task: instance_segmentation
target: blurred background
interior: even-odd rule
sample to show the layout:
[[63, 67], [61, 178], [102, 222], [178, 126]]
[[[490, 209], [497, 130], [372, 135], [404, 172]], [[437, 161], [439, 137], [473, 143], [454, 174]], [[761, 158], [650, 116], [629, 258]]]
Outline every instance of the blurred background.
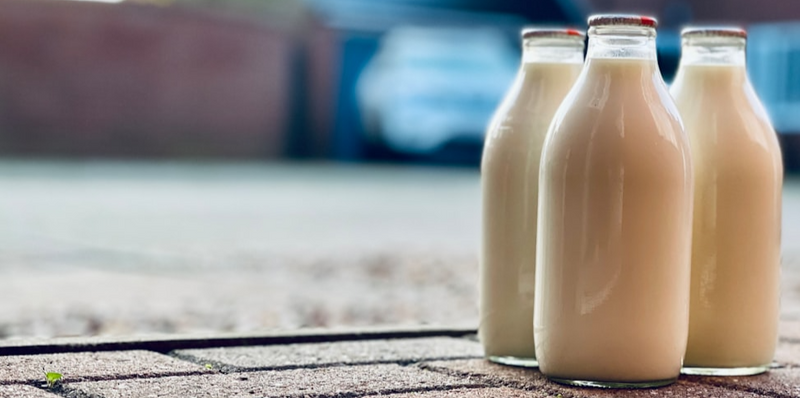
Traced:
[[[599, 12], [641, 12], [659, 17], [658, 59], [666, 81], [672, 80], [680, 54], [679, 28], [692, 23], [737, 23], [749, 28], [749, 73], [779, 132], [788, 172], [800, 169], [800, 2], [781, 0], [183, 0], [0, 0], [0, 337], [247, 331], [280, 328], [405, 324], [477, 325], [476, 292], [480, 205], [478, 168], [485, 126], [515, 74], [519, 61], [519, 29], [530, 24], [585, 26], [586, 16]], [[791, 177], [787, 182], [783, 256], [791, 263], [800, 229], [800, 193]]]
[[587, 14], [610, 11], [644, 12], [660, 18], [658, 45], [661, 67], [667, 81], [672, 78], [680, 55], [679, 28], [690, 23], [737, 23], [749, 27], [750, 74], [785, 142], [787, 163], [793, 167], [799, 161], [793, 139], [800, 127], [800, 37], [800, 3], [782, 0], [528, 0], [181, 0], [130, 0], [112, 3], [62, 0], [1, 0], [0, 5], [0, 154], [16, 157], [39, 156], [67, 158], [264, 159], [308, 158], [344, 161], [388, 161], [478, 165], [484, 126], [517, 70], [519, 55], [519, 29], [526, 24], [563, 24], [584, 27]]

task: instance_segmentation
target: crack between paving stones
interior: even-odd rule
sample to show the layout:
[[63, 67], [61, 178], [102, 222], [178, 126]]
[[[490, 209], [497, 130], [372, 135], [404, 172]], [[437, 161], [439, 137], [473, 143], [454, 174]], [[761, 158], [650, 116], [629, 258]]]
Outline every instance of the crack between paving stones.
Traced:
[[463, 385], [433, 386], [409, 388], [384, 389], [375, 391], [363, 392], [344, 392], [336, 394], [316, 394], [302, 393], [285, 395], [281, 398], [356, 398], [410, 393], [444, 391], [459, 389], [480, 389], [487, 388], [487, 386], [472, 384], [465, 384]]
[[394, 364], [401, 366], [408, 366], [421, 363], [435, 361], [455, 361], [460, 360], [479, 359], [483, 357], [479, 356], [465, 356], [434, 358], [399, 360], [380, 360], [356, 362], [335, 362], [320, 364], [307, 364], [287, 365], [256, 367], [247, 367], [231, 365], [222, 362], [210, 360], [204, 360], [193, 355], [172, 353], [167, 354], [176, 359], [191, 363], [200, 365], [211, 364], [214, 369], [224, 374], [261, 372], [264, 371], [283, 371], [301, 369], [317, 369], [339, 367], [348, 367], [378, 365]]
[[[316, 394], [305, 392], [283, 395], [282, 398], [358, 398], [372, 396], [379, 396], [395, 394], [422, 392], [445, 391], [459, 389], [481, 389], [494, 387], [492, 385], [470, 383], [472, 384], [456, 384], [444, 386], [431, 386], [387, 389], [383, 389], [374, 391], [358, 392], [345, 392], [333, 394]], [[76, 383], [102, 381], [118, 381], [140, 379], [156, 379], [164, 377], [201, 375], [207, 375], [210, 373], [199, 373], [187, 374], [181, 374], [163, 375], [148, 377], [93, 378], [91, 381], [87, 378], [78, 381], [66, 382], [55, 388], [49, 388], [41, 384], [41, 382], [23, 383], [55, 395], [66, 398], [103, 398], [103, 394], [91, 394], [69, 386], [70, 383]]]
[[[185, 372], [167, 372], [157, 375], [153, 374], [149, 375], [128, 375], [106, 376], [92, 376], [78, 377], [74, 379], [70, 379], [66, 377], [60, 381], [62, 388], [67, 388], [70, 384], [87, 382], [110, 381], [121, 381], [137, 379], [154, 379], [170, 377], [194, 376], [219, 374], [222, 372], [194, 371], [189, 371]], [[28, 385], [38, 388], [42, 388], [43, 379], [26, 379], [28, 380], [6, 381], [0, 381], [0, 385]]]
[[212, 365], [212, 369], [219, 371], [220, 373], [227, 374], [236, 373], [246, 371], [247, 368], [230, 365], [220, 361], [203, 359], [190, 354], [180, 354], [173, 352], [168, 352], [170, 353], [163, 354], [180, 361], [202, 366], [208, 364]]
[[164, 354], [175, 350], [254, 346], [270, 346], [290, 344], [307, 344], [364, 341], [445, 337], [460, 339], [474, 340], [475, 330], [469, 329], [446, 329], [414, 330], [369, 330], [365, 332], [347, 331], [334, 331], [295, 335], [240, 335], [215, 337], [205, 337], [179, 336], [175, 338], [132, 340], [133, 341], [95, 341], [91, 340], [74, 342], [43, 342], [26, 345], [0, 345], [0, 356], [31, 355], [63, 353], [113, 351], [146, 350]]
[[[481, 358], [474, 356], [466, 356], [462, 357], [428, 358], [421, 360], [407, 360], [403, 361], [393, 360], [352, 363], [335, 363], [315, 365], [293, 365], [269, 367], [251, 368], [237, 367], [221, 364], [222, 368], [215, 368], [212, 372], [204, 371], [169, 372], [160, 374], [140, 375], [94, 376], [86, 376], [73, 379], [65, 378], [60, 388], [56, 389], [50, 389], [42, 385], [43, 381], [39, 379], [15, 380], [0, 380], [0, 385], [27, 385], [53, 393], [63, 390], [76, 392], [68, 386], [74, 383], [109, 381], [121, 381], [139, 379], [155, 379], [171, 377], [197, 376], [221, 374], [253, 373], [267, 371], [281, 371], [301, 369], [318, 369], [338, 367], [352, 367], [393, 364], [400, 366], [408, 366], [419, 365], [431, 361], [454, 361]], [[194, 363], [201, 363], [192, 361], [170, 354], [175, 358]], [[83, 398], [82, 396], [78, 397], [70, 394], [69, 398]], [[202, 361], [202, 363], [209, 363], [209, 361]]]
[[532, 388], [516, 381], [508, 380], [498, 380], [496, 377], [482, 374], [471, 373], [466, 371], [462, 371], [434, 366], [426, 363], [420, 363], [418, 366], [420, 369], [437, 373], [460, 377], [477, 378], [481, 383], [485, 383], [487, 388], [499, 388], [504, 387], [524, 391], [530, 391], [541, 392], [555, 396], [560, 396], [564, 398], [584, 398], [584, 395], [576, 395], [568, 391], [560, 390], [546, 384], [538, 388]]

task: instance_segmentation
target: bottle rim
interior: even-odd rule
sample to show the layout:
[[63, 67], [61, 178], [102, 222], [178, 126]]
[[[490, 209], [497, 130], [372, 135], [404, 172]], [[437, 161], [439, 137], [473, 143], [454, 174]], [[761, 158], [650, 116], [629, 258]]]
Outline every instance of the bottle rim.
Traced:
[[571, 28], [554, 28], [532, 27], [527, 27], [522, 29], [521, 36], [523, 39], [538, 38], [574, 38], [582, 40], [585, 39], [586, 33], [580, 30]]
[[654, 29], [658, 26], [658, 22], [656, 18], [648, 16], [625, 14], [600, 14], [596, 15], [593, 15], [588, 18], [588, 24], [590, 27], [607, 26], [626, 26], [650, 28]]
[[690, 27], [684, 28], [681, 32], [681, 37], [685, 39], [692, 38], [734, 38], [747, 39], [747, 32], [744, 28], [731, 26], [721, 26], [717, 27]]

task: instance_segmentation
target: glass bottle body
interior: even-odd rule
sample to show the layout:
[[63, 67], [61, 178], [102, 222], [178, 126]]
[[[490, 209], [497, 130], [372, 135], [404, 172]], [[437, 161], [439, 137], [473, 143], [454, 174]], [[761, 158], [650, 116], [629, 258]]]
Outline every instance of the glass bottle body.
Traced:
[[491, 122], [487, 132], [481, 166], [483, 205], [483, 238], [480, 268], [480, 320], [479, 335], [488, 359], [502, 364], [532, 367], [537, 366], [533, 337], [533, 314], [536, 226], [536, 205], [538, 198], [538, 173], [542, 144], [553, 115], [579, 74], [582, 67], [583, 55], [583, 35], [579, 37], [544, 37], [523, 39], [523, 59], [517, 78]]
[[557, 113], [547, 137], [541, 162], [534, 328], [537, 355], [542, 373], [558, 383], [599, 387], [656, 387], [674, 382], [678, 377], [687, 340], [689, 293], [692, 199], [693, 181], [688, 141], [677, 112], [656, 64], [654, 28], [638, 26], [603, 26], [590, 29], [589, 53], [584, 70]]
[[684, 121], [691, 144], [695, 178], [694, 216], [689, 337], [683, 372], [689, 374], [718, 375], [749, 375], [768, 371], [776, 348], [779, 312], [782, 168], [781, 154], [776, 135], [763, 108], [748, 79], [745, 64], [745, 39], [741, 37], [703, 37], [684, 38], [682, 60], [671, 91]]

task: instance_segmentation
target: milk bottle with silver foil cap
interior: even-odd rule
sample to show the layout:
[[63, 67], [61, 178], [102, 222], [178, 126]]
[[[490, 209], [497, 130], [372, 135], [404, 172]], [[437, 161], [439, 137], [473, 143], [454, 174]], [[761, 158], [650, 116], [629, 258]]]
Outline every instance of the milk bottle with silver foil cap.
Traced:
[[554, 118], [543, 149], [540, 176], [537, 262], [534, 322], [536, 353], [541, 371], [553, 381], [574, 385], [608, 387], [650, 387], [671, 384], [679, 375], [688, 333], [693, 182], [689, 145], [681, 120], [656, 64], [655, 19], [637, 16], [602, 15], [589, 18], [589, 46], [585, 68]]
[[536, 366], [533, 332], [533, 312], [536, 233], [537, 217], [536, 210], [540, 153], [548, 127], [556, 110], [579, 74], [583, 64], [584, 33], [569, 29], [527, 29], [522, 32], [523, 54], [522, 63], [516, 79], [490, 124], [486, 138], [482, 162], [483, 218], [483, 241], [480, 277], [480, 322], [479, 333], [487, 358], [500, 363], [523, 366]]
[[782, 166], [781, 154], [776, 134], [748, 78], [745, 63], [746, 31], [736, 28], [690, 28], [683, 31], [683, 52], [678, 72], [671, 89], [691, 142], [695, 179], [694, 216], [689, 334], [683, 372], [690, 374], [723, 375], [749, 375], [766, 371], [772, 361], [776, 346], [779, 314]]

